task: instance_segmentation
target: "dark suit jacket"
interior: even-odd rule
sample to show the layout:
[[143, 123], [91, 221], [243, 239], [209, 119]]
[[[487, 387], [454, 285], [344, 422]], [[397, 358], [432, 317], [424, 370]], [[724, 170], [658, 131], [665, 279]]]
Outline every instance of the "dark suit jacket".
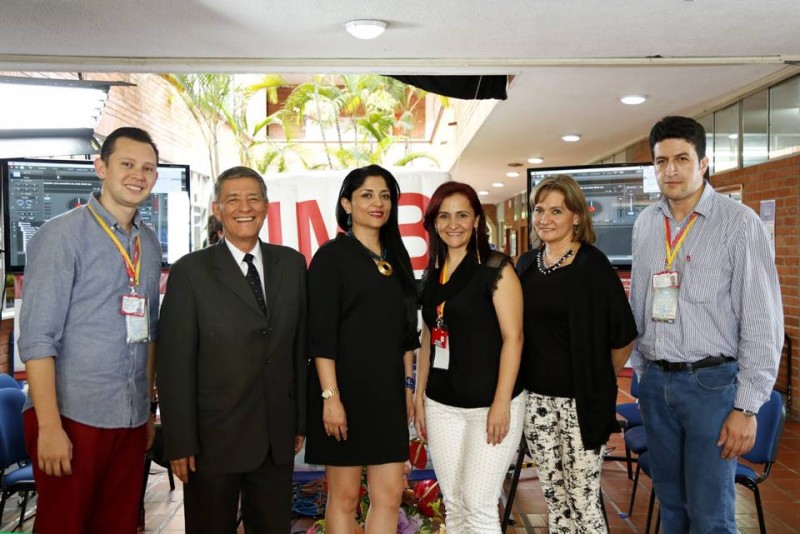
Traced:
[[306, 326], [306, 263], [302, 255], [290, 248], [261, 243], [265, 275], [267, 314], [263, 314], [244, 276], [225, 242], [184, 256], [172, 266], [161, 310], [158, 333], [157, 378], [166, 457], [173, 460], [195, 454], [198, 471], [213, 473], [248, 472], [262, 464], [270, 449], [275, 463], [282, 464], [294, 460], [294, 435], [305, 435], [307, 356], [305, 350]]

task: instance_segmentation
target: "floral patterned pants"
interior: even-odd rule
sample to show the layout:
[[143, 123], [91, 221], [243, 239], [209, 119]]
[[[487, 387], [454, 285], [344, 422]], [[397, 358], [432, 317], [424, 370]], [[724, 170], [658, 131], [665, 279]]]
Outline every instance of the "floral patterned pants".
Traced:
[[604, 453], [604, 446], [594, 450], [585, 450], [582, 443], [574, 399], [545, 396], [527, 392], [524, 434], [530, 451], [537, 465], [540, 483], [548, 506], [549, 518], [549, 529], [552, 534], [583, 533], [595, 534], [608, 532], [603, 516], [600, 501], [600, 474]]

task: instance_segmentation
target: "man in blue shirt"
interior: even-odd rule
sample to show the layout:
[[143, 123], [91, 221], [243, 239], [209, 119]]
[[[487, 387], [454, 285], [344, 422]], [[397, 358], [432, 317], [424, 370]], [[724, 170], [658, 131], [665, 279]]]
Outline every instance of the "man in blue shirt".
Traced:
[[103, 532], [113, 525], [115, 532], [136, 532], [145, 454], [154, 434], [149, 408], [153, 384], [154, 348], [158, 312], [161, 247], [153, 231], [143, 223], [138, 207], [148, 198], [157, 178], [158, 151], [149, 134], [137, 128], [120, 128], [108, 136], [94, 165], [102, 184], [101, 193], [94, 193], [87, 204], [46, 222], [29, 242], [20, 323], [19, 349], [30, 387], [24, 415], [26, 445], [32, 460], [39, 499], [35, 531], [41, 534]]
[[736, 457], [749, 451], [755, 443], [757, 410], [768, 400], [776, 378], [783, 338], [783, 317], [779, 284], [769, 239], [758, 216], [750, 208], [721, 195], [704, 179], [708, 166], [704, 128], [691, 118], [667, 116], [653, 127], [649, 137], [661, 199], [638, 215], [633, 232], [633, 266], [631, 280], [631, 304], [640, 334], [631, 361], [640, 378], [639, 397], [651, 457], [653, 481], [660, 502], [664, 533], [736, 533], [734, 484]]

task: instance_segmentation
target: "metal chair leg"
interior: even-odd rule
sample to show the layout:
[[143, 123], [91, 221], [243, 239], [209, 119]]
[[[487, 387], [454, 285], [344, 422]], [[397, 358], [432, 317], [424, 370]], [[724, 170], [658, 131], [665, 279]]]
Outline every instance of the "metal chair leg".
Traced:
[[640, 467], [637, 463], [637, 467], [635, 472], [635, 476], [633, 482], [631, 497], [629, 508], [628, 517], [632, 516], [636, 494], [638, 486], [640, 474]]
[[511, 484], [506, 502], [503, 519], [501, 526], [501, 530], [505, 534], [508, 525], [511, 519], [512, 508], [521, 472], [522, 465], [524, 461], [525, 451], [525, 437], [523, 436], [520, 444], [516, 462], [512, 476]]
[[761, 534], [766, 534], [766, 529], [763, 511], [762, 505], [760, 497], [760, 492], [758, 486], [754, 484], [753, 489], [756, 506], [757, 513], [759, 524]]

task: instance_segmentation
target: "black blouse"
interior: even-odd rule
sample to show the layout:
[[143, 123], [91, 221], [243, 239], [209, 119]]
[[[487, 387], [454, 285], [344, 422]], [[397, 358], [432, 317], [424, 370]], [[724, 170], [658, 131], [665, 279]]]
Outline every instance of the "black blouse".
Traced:
[[[611, 348], [623, 348], [637, 337], [635, 322], [625, 293], [618, 276], [604, 254], [594, 246], [584, 243], [570, 266], [573, 271], [573, 282], [562, 295], [569, 307], [570, 354], [572, 369], [572, 380], [580, 430], [585, 449], [590, 450], [598, 448], [606, 443], [611, 433], [619, 431], [615, 410], [617, 391], [616, 379], [611, 358]], [[522, 255], [517, 264], [517, 271], [525, 282], [527, 269], [536, 269], [535, 250]], [[524, 303], [525, 307], [542, 305], [540, 299], [534, 296], [533, 302], [527, 297]], [[523, 367], [527, 365], [526, 358], [529, 351], [523, 350]], [[526, 339], [525, 343], [535, 343], [536, 339]]]
[[[426, 395], [433, 400], [447, 405], [466, 408], [489, 407], [493, 402], [499, 375], [500, 354], [503, 342], [500, 327], [492, 299], [503, 269], [511, 260], [507, 256], [494, 252], [487, 263], [480, 264], [472, 257], [465, 258], [451, 275], [447, 283], [439, 284], [440, 269], [426, 273], [423, 291], [422, 316], [430, 331], [435, 327], [437, 315], [436, 308], [441, 302], [445, 301], [444, 320], [448, 330], [450, 350], [449, 368], [445, 370], [433, 367], [435, 348], [431, 344], [431, 365]], [[522, 390], [521, 381], [517, 380], [513, 395], [518, 395]]]
[[525, 306], [523, 321], [525, 341], [522, 360], [521, 373], [525, 389], [541, 395], [570, 398], [574, 397], [574, 390], [572, 382], [572, 365], [570, 355], [569, 301], [564, 297], [575, 282], [571, 264], [544, 275], [535, 266], [526, 270], [521, 281], [523, 289], [524, 301], [531, 304]]

